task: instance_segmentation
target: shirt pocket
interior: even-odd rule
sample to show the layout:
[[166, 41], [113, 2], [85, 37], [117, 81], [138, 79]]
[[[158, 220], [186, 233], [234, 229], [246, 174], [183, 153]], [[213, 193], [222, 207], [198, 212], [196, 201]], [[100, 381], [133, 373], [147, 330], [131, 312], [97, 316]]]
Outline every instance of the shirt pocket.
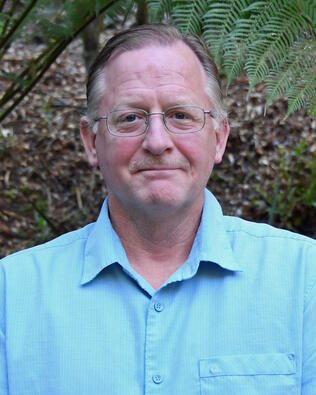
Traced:
[[199, 360], [199, 368], [201, 395], [227, 395], [231, 394], [236, 395], [282, 395], [280, 394], [293, 395], [299, 393], [298, 390], [296, 376], [296, 363], [294, 354], [273, 353], [269, 354], [259, 354], [218, 356], [208, 359]]

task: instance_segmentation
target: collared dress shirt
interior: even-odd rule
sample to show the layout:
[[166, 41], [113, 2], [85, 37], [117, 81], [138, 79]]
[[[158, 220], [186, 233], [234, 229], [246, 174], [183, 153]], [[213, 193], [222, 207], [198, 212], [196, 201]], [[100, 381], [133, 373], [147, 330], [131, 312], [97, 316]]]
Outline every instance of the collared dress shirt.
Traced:
[[121, 242], [110, 224], [106, 200], [103, 206], [97, 222], [47, 243], [6, 257], [0, 264], [0, 395], [260, 395], [316, 395], [316, 242], [308, 238], [262, 224], [251, 223], [238, 218], [223, 216], [220, 206], [211, 193], [206, 191], [202, 219], [189, 256], [184, 264], [156, 291], [130, 266]]

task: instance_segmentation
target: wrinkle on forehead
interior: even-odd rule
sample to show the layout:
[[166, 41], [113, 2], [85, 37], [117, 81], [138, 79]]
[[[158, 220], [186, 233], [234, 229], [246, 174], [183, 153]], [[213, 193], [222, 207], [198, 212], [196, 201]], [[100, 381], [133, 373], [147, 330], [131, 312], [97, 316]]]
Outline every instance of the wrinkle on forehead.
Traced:
[[179, 89], [187, 80], [186, 76], [178, 72], [172, 73], [169, 71], [158, 70], [158, 73], [154, 73], [154, 71], [149, 70], [147, 71], [145, 70], [141, 72], [134, 72], [121, 74], [117, 80], [118, 83], [111, 88], [112, 92], [124, 91], [128, 93], [134, 89], [141, 90], [139, 89], [146, 90], [157, 89], [166, 87], [171, 90], [174, 89]]
[[[119, 77], [122, 83], [131, 78], [134, 73], [135, 78], [143, 77], [147, 75], [152, 77], [159, 78], [169, 77], [173, 72], [175, 76], [181, 77], [186, 80], [198, 69], [200, 71], [201, 77], [206, 79], [205, 72], [199, 60], [193, 51], [187, 45], [180, 41], [170, 45], [163, 46], [159, 44], [153, 44], [137, 49], [121, 53], [109, 61], [105, 68], [105, 72], [106, 80]], [[138, 70], [131, 70], [130, 66], [133, 59], [137, 59], [142, 56], [144, 50], [148, 53], [142, 65], [138, 65]], [[179, 69], [179, 63], [186, 64], [186, 67]], [[176, 52], [178, 56], [173, 56], [176, 49], [180, 49]], [[164, 49], [163, 52], [156, 50], [158, 49]], [[117, 62], [118, 59], [125, 61]], [[149, 52], [151, 56], [147, 56]]]
[[146, 92], [152, 89], [159, 91], [159, 88], [175, 93], [184, 94], [199, 85], [204, 93], [207, 80], [205, 72], [199, 60], [193, 51], [185, 44], [179, 41], [171, 45], [162, 46], [158, 44], [154, 44], [119, 54], [109, 61], [105, 68], [105, 87], [106, 95], [116, 96], [121, 95], [133, 95], [133, 90], [141, 95]]

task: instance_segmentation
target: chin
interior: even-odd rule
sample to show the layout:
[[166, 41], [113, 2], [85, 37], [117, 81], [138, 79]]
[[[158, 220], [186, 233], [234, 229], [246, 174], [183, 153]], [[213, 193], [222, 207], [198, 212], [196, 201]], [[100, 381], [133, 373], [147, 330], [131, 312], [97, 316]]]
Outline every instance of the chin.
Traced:
[[138, 207], [143, 210], [148, 212], [148, 214], [152, 214], [156, 213], [172, 215], [176, 213], [178, 210], [182, 210], [189, 207], [193, 205], [195, 199], [188, 199], [188, 195], [183, 194], [183, 191], [181, 194], [171, 193], [167, 193], [166, 191], [160, 190], [161, 191], [152, 192], [148, 194], [139, 197], [139, 203]]
[[169, 186], [167, 187], [160, 186], [161, 187], [151, 188], [149, 190], [139, 191], [139, 200], [145, 204], [152, 205], [167, 205], [176, 206], [181, 203], [184, 198], [185, 194], [183, 192], [179, 193], [173, 186], [173, 188]]

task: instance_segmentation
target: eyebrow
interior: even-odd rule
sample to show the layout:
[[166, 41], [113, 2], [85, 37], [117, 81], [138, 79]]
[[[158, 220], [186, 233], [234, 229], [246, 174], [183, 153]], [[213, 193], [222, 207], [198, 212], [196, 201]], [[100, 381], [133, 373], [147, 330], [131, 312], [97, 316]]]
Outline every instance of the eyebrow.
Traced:
[[[137, 108], [146, 110], [150, 108], [148, 108], [148, 104], [140, 101], [128, 101], [119, 103], [112, 108], [111, 111], [119, 110], [129, 108]], [[190, 102], [192, 101], [186, 100], [174, 100], [176, 101], [171, 101], [166, 104], [168, 105], [162, 106], [162, 109], [167, 109], [171, 107], [178, 106], [186, 105], [201, 106], [201, 104]]]

